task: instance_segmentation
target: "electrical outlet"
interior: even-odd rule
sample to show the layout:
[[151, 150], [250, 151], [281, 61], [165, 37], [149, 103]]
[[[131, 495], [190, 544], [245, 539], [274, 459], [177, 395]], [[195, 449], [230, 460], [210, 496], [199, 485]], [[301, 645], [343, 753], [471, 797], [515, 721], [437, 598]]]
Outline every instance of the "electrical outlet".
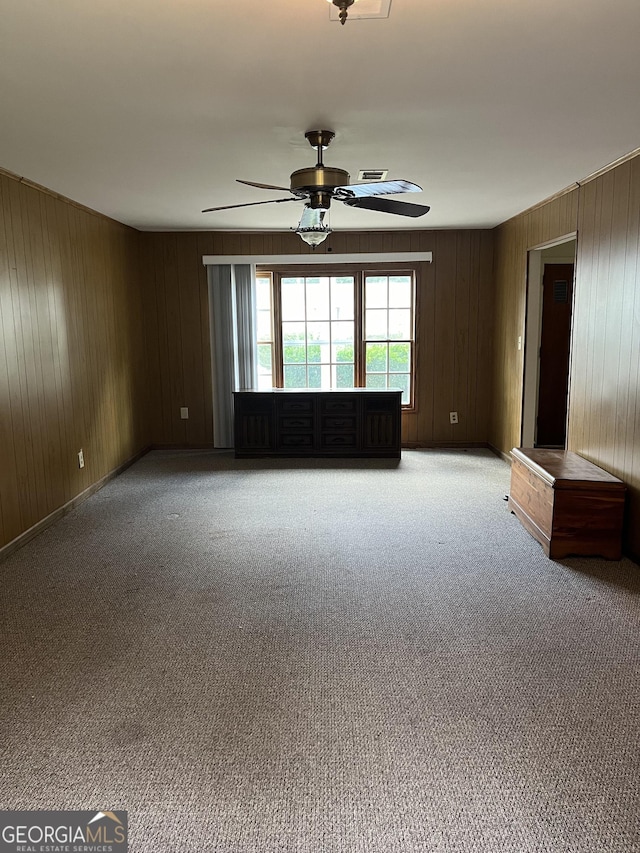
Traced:
[[181, 407], [180, 410], [180, 415], [181, 419], [188, 419], [189, 417], [189, 412], [188, 407]]
[[78, 453], [78, 466], [80, 469], [84, 468], [85, 464], [83, 450], [81, 449]]
[[455, 412], [450, 412], [450, 423], [453, 424], [457, 424], [458, 422], [458, 413], [454, 411]]

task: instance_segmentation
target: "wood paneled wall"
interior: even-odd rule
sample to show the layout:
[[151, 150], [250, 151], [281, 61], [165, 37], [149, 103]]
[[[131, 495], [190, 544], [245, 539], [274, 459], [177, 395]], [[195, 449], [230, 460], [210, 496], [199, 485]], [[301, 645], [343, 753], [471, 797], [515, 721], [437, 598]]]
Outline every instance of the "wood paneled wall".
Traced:
[[624, 480], [629, 488], [626, 531], [627, 547], [640, 556], [640, 178], [640, 157], [637, 157], [581, 186], [578, 225], [578, 248], [573, 326], [568, 446], [572, 449]]
[[633, 554], [640, 554], [640, 161], [638, 155], [552, 201], [504, 223], [496, 229], [495, 254], [496, 282], [496, 314], [494, 360], [494, 389], [490, 442], [504, 454], [520, 443], [523, 363], [523, 351], [517, 351], [517, 335], [524, 335], [527, 249], [577, 230], [577, 256], [572, 338], [568, 447], [624, 480], [629, 489], [627, 521], [625, 527], [625, 548]]
[[578, 191], [577, 187], [552, 200], [507, 221], [495, 229], [495, 304], [493, 362], [493, 397], [491, 409], [490, 443], [502, 453], [508, 453], [512, 448], [520, 445], [524, 366], [524, 345], [518, 350], [518, 338], [525, 340], [526, 299], [528, 250], [576, 231], [577, 225]]
[[[0, 173], [0, 547], [7, 544], [136, 454], [147, 442], [144, 404], [141, 397], [146, 386], [139, 274], [137, 232]], [[83, 448], [86, 466], [79, 470], [77, 452]]]
[[[403, 442], [421, 446], [445, 443], [484, 443], [488, 441], [493, 300], [492, 270], [493, 258], [493, 235], [491, 231], [417, 231], [413, 232], [333, 233], [329, 245], [334, 253], [371, 252], [433, 251], [433, 264], [419, 264], [418, 365], [417, 411], [403, 414]], [[272, 233], [250, 235], [219, 232], [195, 233], [141, 233], [141, 253], [147, 317], [147, 349], [149, 354], [151, 443], [158, 445], [204, 446], [212, 444], [213, 430], [207, 283], [202, 255], [257, 254], [301, 254], [305, 248], [296, 235]], [[449, 411], [459, 411], [459, 425], [449, 424]], [[180, 420], [180, 407], [189, 407], [189, 420]]]

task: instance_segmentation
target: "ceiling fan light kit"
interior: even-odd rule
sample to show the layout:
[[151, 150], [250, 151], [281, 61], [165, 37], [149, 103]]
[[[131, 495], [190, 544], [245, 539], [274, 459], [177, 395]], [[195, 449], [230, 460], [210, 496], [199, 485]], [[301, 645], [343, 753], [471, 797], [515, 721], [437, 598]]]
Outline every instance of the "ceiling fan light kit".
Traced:
[[307, 204], [297, 228], [293, 229], [294, 233], [298, 234], [302, 240], [314, 249], [324, 241], [332, 231], [330, 227], [324, 224], [324, 217], [328, 210], [324, 209], [313, 208]]
[[[306, 243], [315, 249], [332, 231], [324, 222], [324, 216], [328, 212], [332, 200], [342, 201], [346, 206], [411, 217], [421, 216], [429, 212], [429, 207], [386, 198], [380, 196], [422, 191], [421, 187], [407, 180], [379, 180], [367, 183], [350, 184], [350, 174], [344, 170], [324, 165], [323, 152], [335, 136], [334, 131], [324, 130], [306, 131], [305, 136], [309, 143], [318, 152], [315, 166], [296, 170], [291, 174], [289, 187], [290, 197], [204, 209], [203, 213], [255, 205], [305, 200], [305, 207], [299, 225], [294, 230]], [[241, 183], [261, 189], [287, 191], [286, 187], [237, 179]]]

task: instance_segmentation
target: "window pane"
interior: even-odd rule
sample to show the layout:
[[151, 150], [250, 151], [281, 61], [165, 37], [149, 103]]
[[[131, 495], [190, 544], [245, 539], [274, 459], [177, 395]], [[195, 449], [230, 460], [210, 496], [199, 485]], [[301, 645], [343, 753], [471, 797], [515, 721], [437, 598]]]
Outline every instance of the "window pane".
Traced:
[[365, 314], [366, 330], [366, 340], [382, 340], [387, 339], [387, 310], [376, 309], [374, 310], [366, 310]]
[[412, 303], [412, 279], [408, 276], [391, 276], [389, 280], [389, 308], [410, 308]]
[[388, 345], [385, 343], [370, 344], [369, 342], [366, 346], [366, 369], [367, 373], [372, 372], [387, 372], [387, 353]]
[[262, 278], [258, 277], [256, 280], [256, 305], [258, 310], [270, 310], [271, 304], [271, 283], [269, 278]]
[[408, 343], [393, 343], [389, 345], [389, 371], [392, 372], [408, 373], [410, 370], [410, 365], [411, 345]]
[[257, 341], [267, 341], [271, 340], [272, 331], [271, 326], [271, 314], [270, 310], [257, 310]]
[[308, 368], [308, 388], [322, 388], [321, 381], [322, 378], [321, 373], [321, 367], [318, 365], [310, 365]]
[[328, 363], [330, 359], [330, 349], [329, 345], [330, 325], [328, 322], [324, 323], [319, 323], [308, 323], [307, 328], [307, 360], [310, 362], [324, 362]]
[[367, 276], [365, 284], [365, 309], [376, 308], [387, 308], [387, 276]]
[[310, 342], [307, 347], [307, 361], [310, 363], [319, 363], [323, 360], [322, 357], [322, 347], [320, 343]]
[[388, 311], [389, 317], [389, 339], [409, 340], [412, 338], [411, 329], [411, 313], [410, 309], [394, 309]]
[[330, 322], [309, 322], [307, 325], [307, 341], [317, 341], [329, 343], [330, 337]]
[[331, 319], [336, 320], [353, 320], [354, 314], [354, 281], [353, 277], [339, 277], [331, 279]]
[[282, 322], [282, 330], [283, 344], [294, 342], [303, 343], [305, 340], [305, 326], [304, 322], [300, 323], [286, 322]]
[[333, 361], [353, 361], [353, 342], [354, 332], [353, 323], [331, 323], [331, 342], [333, 345]]
[[382, 389], [386, 388], [386, 374], [367, 374], [366, 379], [366, 387], [371, 388]]
[[334, 384], [336, 388], [350, 388], [354, 387], [354, 370], [353, 365], [343, 364], [339, 364], [333, 367], [333, 371], [335, 371]]
[[272, 344], [258, 344], [257, 350], [258, 360], [258, 380], [257, 384], [259, 390], [267, 390], [273, 388], [272, 363]]
[[306, 367], [303, 365], [284, 365], [284, 388], [302, 388], [306, 387]]
[[332, 363], [354, 363], [354, 348], [353, 343], [333, 343], [332, 348]]
[[329, 319], [330, 314], [329, 307], [329, 278], [307, 278], [306, 283], [307, 305], [306, 304], [307, 320], [322, 320]]
[[402, 405], [408, 405], [410, 402], [410, 395], [409, 391], [410, 387], [410, 378], [409, 374], [393, 374], [388, 377], [388, 388], [399, 389], [403, 390], [402, 397]]
[[270, 374], [272, 370], [272, 348], [271, 344], [259, 344], [257, 348], [259, 372], [263, 373], [267, 372]]
[[305, 316], [305, 291], [303, 278], [283, 278], [281, 281], [281, 291], [282, 317], [283, 321], [292, 320], [304, 320]]
[[305, 345], [296, 343], [294, 344], [289, 343], [284, 345], [283, 350], [283, 364], [304, 364], [306, 360], [306, 349]]

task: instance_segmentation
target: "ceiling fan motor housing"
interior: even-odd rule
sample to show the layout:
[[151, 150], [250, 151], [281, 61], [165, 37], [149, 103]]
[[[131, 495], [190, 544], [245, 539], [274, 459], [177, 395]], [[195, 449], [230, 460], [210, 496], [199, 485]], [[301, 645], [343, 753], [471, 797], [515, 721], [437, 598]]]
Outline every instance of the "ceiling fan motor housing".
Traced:
[[344, 186], [350, 184], [350, 177], [346, 170], [320, 165], [314, 167], [297, 170], [291, 176], [290, 190], [293, 194], [310, 195], [310, 205], [313, 209], [322, 208], [328, 209], [333, 192], [336, 187]]

